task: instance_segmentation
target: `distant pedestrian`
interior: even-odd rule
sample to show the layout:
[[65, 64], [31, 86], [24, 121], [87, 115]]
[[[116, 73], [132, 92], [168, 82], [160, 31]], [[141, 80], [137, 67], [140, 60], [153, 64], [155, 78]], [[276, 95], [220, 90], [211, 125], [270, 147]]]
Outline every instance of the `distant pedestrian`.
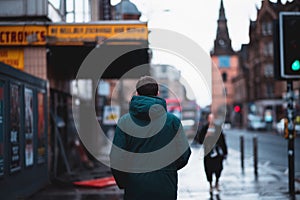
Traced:
[[214, 118], [213, 114], [209, 114], [207, 117], [207, 122], [202, 128], [199, 134], [199, 140], [200, 144], [203, 144], [204, 148], [204, 167], [206, 175], [207, 181], [209, 182], [210, 188], [210, 192], [214, 191], [213, 190], [213, 176], [214, 174], [216, 179], [215, 182], [215, 190], [220, 191], [219, 185], [219, 181], [223, 167], [223, 160], [226, 159], [227, 155], [227, 147], [224, 134], [223, 133], [221, 125], [218, 125], [214, 123]]
[[[167, 112], [166, 101], [158, 96], [158, 83], [150, 76], [140, 77], [136, 85], [136, 95], [132, 97], [129, 107], [129, 112], [120, 118], [117, 125], [113, 141], [113, 146], [110, 155], [110, 160], [112, 168], [112, 173], [120, 189], [125, 189], [124, 200], [177, 200], [177, 190], [178, 176], [177, 171], [186, 165], [190, 156], [191, 151], [180, 121], [175, 115]], [[167, 161], [172, 155], [175, 158], [169, 162]], [[166, 147], [167, 151], [160, 151]], [[125, 152], [136, 153], [132, 155]], [[155, 156], [149, 157], [149, 153]], [[159, 166], [160, 162], [165, 164]], [[141, 157], [137, 158], [138, 155], [142, 155]], [[118, 147], [123, 150], [115, 148]], [[162, 124], [162, 127], [158, 127]]]

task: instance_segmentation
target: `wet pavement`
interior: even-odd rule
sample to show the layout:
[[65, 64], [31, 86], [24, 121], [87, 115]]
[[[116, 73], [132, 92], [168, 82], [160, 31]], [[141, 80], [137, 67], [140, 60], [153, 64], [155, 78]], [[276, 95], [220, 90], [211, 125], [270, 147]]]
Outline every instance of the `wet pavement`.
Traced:
[[[183, 169], [179, 172], [179, 186], [178, 199], [181, 200], [214, 199], [231, 200], [233, 199], [252, 200], [260, 199], [265, 200], [276, 200], [291, 199], [288, 193], [288, 175], [274, 170], [267, 165], [258, 165], [258, 174], [256, 178], [253, 165], [253, 158], [244, 159], [244, 170], [241, 169], [240, 153], [234, 150], [229, 148], [227, 161], [226, 159], [223, 165], [224, 169], [220, 179], [220, 193], [214, 190], [213, 193], [209, 193], [209, 185], [206, 179], [204, 171], [202, 149], [198, 148], [192, 148], [192, 156], [187, 167]], [[300, 187], [300, 183], [296, 183], [295, 188], [299, 191]], [[296, 194], [295, 199], [300, 199], [300, 194]]]
[[[244, 160], [245, 166], [244, 170], [241, 169], [240, 156], [239, 152], [229, 148], [229, 152], [227, 160], [224, 161], [224, 169], [220, 181], [220, 193], [214, 190], [212, 194], [209, 191], [209, 186], [205, 176], [203, 162], [203, 149], [198, 147], [192, 147], [192, 154], [188, 164], [186, 167], [179, 171], [178, 196], [178, 200], [218, 199], [227, 200], [237, 199], [250, 200], [262, 199], [263, 200], [275, 200], [292, 199], [288, 193], [288, 175], [273, 169], [267, 165], [258, 164], [258, 176], [254, 176], [254, 169], [252, 159], [248, 158]], [[27, 199], [36, 200], [54, 200], [58, 199], [69, 200], [91, 200], [95, 199], [100, 200], [117, 200], [122, 199], [123, 191], [118, 189], [117, 186], [112, 186], [104, 188], [91, 188], [74, 186], [65, 182], [57, 182], [52, 184]], [[82, 179], [80, 180], [110, 176], [109, 168], [99, 165], [93, 169], [87, 170], [75, 171], [71, 177], [74, 179]], [[295, 186], [297, 194], [294, 199], [300, 199], [300, 184], [296, 181]]]
[[61, 176], [56, 179], [46, 187], [29, 197], [25, 199], [30, 200], [89, 200], [118, 200], [122, 199], [123, 195], [123, 191], [116, 186], [112, 186], [101, 188], [93, 187], [77, 186], [72, 183], [77, 181], [97, 179], [112, 176], [109, 168], [105, 166], [100, 163], [96, 163], [93, 168], [80, 168], [76, 170], [72, 171], [72, 173]]

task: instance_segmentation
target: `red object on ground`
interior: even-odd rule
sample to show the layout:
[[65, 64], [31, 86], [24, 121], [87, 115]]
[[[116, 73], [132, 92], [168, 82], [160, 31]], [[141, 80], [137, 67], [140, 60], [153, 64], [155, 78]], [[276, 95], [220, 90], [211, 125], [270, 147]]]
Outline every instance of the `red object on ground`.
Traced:
[[92, 187], [96, 187], [101, 188], [110, 186], [115, 185], [116, 185], [115, 179], [114, 179], [113, 176], [109, 177], [108, 177], [96, 179], [88, 180], [73, 182], [73, 184], [79, 186]]

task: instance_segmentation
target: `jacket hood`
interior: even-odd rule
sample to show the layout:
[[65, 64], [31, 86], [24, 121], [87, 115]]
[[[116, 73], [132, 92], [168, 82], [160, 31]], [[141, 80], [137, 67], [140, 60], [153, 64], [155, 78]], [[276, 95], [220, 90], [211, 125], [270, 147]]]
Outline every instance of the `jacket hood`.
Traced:
[[130, 103], [129, 108], [129, 114], [135, 118], [143, 120], [150, 121], [150, 115], [151, 117], [152, 118], [157, 118], [165, 114], [167, 110], [166, 107], [166, 101], [163, 99], [159, 97], [155, 96], [133, 96]]

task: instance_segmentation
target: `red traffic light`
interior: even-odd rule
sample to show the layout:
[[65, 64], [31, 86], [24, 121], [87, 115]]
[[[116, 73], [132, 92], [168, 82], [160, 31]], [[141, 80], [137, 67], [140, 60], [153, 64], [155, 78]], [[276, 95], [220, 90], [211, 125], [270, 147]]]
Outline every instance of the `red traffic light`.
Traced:
[[234, 111], [236, 112], [240, 112], [241, 111], [241, 107], [239, 105], [235, 105], [237, 106], [234, 106]]

